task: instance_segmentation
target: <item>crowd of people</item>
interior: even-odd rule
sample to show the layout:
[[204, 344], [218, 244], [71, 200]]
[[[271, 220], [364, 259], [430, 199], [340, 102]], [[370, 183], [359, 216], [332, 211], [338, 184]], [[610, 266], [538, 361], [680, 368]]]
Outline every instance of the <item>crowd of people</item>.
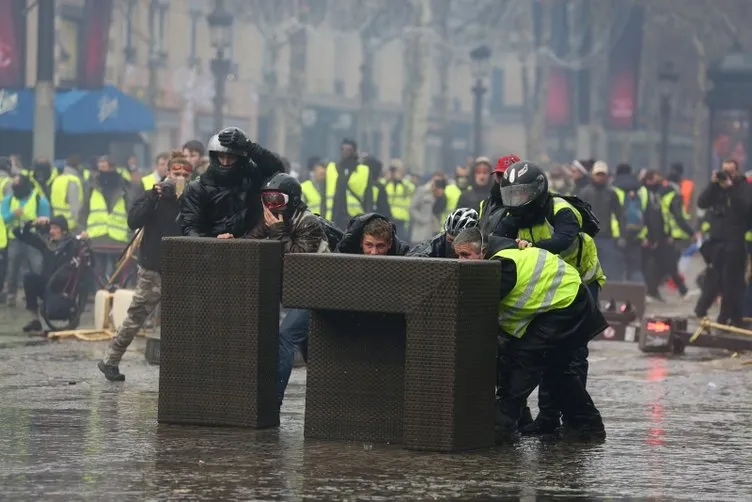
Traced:
[[[329, 162], [309, 161], [309, 176], [302, 182], [289, 173], [288, 162], [253, 141], [240, 129], [227, 127], [208, 140], [206, 162], [202, 144], [189, 144], [180, 151], [157, 155], [154, 172], [133, 182], [102, 158], [90, 180], [77, 176], [78, 166], [68, 165], [62, 186], [55, 185], [66, 170], [48, 183], [53, 203], [46, 204], [38, 176], [17, 175], [2, 207], [3, 220], [11, 227], [16, 217], [23, 218], [12, 233], [32, 248], [56, 249], [55, 242], [70, 241], [73, 228], [102, 256], [97, 238], [125, 244], [134, 230], [143, 229], [135, 294], [126, 318], [98, 365], [108, 381], [125, 380], [118, 367], [123, 354], [161, 298], [160, 251], [162, 237], [177, 236], [226, 239], [272, 239], [282, 241], [284, 253], [327, 253], [495, 260], [501, 267], [496, 432], [500, 442], [518, 434], [567, 434], [580, 439], [605, 439], [603, 421], [587, 391], [588, 342], [607, 327], [597, 301], [605, 279], [641, 281], [644, 274], [649, 296], [661, 301], [659, 286], [670, 275], [684, 297], [688, 293], [676, 268], [678, 242], [694, 233], [686, 218], [686, 195], [655, 170], [633, 175], [629, 166], [620, 164], [613, 179], [605, 162], [576, 161], [570, 166], [554, 166], [548, 173], [534, 163], [509, 154], [495, 161], [481, 156], [469, 166], [458, 167], [453, 180], [438, 172], [423, 184], [409, 174], [399, 160], [390, 161], [386, 173], [378, 158], [359, 154], [354, 140], [342, 140], [340, 160]], [[749, 211], [738, 166], [727, 162], [698, 200], [699, 207], [709, 207], [711, 240], [714, 245], [707, 282], [718, 286], [700, 298], [722, 294], [728, 305], [729, 266], [719, 255], [735, 251], [728, 232], [747, 229], [749, 219], [729, 220], [729, 212]], [[295, 346], [307, 358], [308, 314], [307, 310], [289, 310], [280, 327], [277, 398], [281, 407], [292, 367]], [[34, 227], [50, 227], [45, 245], [31, 245], [28, 236]], [[533, 420], [526, 399], [539, 386], [538, 416]], [[85, 194], [78, 204], [66, 196], [62, 205], [54, 187], [63, 194]], [[739, 313], [730, 306], [721, 312], [732, 323]], [[25, 215], [23, 200], [32, 199], [36, 212]], [[36, 301], [26, 306], [35, 311]]]

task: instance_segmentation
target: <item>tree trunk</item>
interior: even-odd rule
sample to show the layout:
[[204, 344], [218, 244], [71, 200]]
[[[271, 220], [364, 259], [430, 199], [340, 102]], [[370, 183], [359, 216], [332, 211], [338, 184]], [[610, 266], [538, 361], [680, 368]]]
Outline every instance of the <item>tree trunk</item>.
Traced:
[[373, 136], [372, 118], [374, 110], [374, 91], [373, 72], [375, 56], [375, 51], [368, 40], [364, 37], [361, 38], [362, 52], [361, 81], [361, 106], [358, 114], [357, 131], [357, 141], [361, 149], [370, 150], [374, 147], [371, 143]]
[[298, 160], [302, 162], [300, 158], [302, 150], [302, 115], [304, 107], [303, 97], [306, 91], [307, 43], [307, 33], [304, 23], [289, 36], [290, 55], [289, 64], [288, 94], [285, 107], [284, 150], [287, 156], [292, 161]]
[[[591, 81], [590, 96], [590, 150], [589, 157], [599, 159], [606, 159], [608, 155], [607, 138], [605, 132], [605, 124], [607, 115], [609, 62], [610, 51], [606, 50], [595, 59], [591, 68], [590, 77]], [[593, 8], [593, 25], [598, 26], [606, 26], [610, 23], [612, 11], [610, 5], [600, 1], [596, 1], [591, 4]]]
[[707, 160], [710, 156], [706, 153], [708, 145], [706, 121], [709, 120], [708, 113], [704, 98], [708, 90], [707, 69], [707, 53], [703, 42], [696, 32], [692, 36], [692, 41], [697, 54], [697, 81], [700, 94], [695, 104], [693, 120], [693, 139], [692, 164], [693, 162], [691, 177], [694, 179], [706, 180], [707, 164]]
[[533, 99], [535, 104], [534, 112], [529, 133], [532, 160], [541, 161], [546, 152], [545, 140], [546, 130], [546, 124], [547, 102], [551, 64], [549, 57], [542, 55], [540, 49], [549, 47], [552, 35], [552, 4], [544, 1], [541, 5], [541, 36], [540, 45], [535, 55], [537, 72]]
[[442, 0], [435, 5], [436, 9], [433, 14], [436, 18], [441, 42], [439, 46], [439, 57], [437, 63], [437, 70], [439, 82], [439, 95], [437, 101], [436, 111], [441, 139], [441, 170], [450, 175], [454, 173], [454, 153], [452, 145], [453, 136], [450, 118], [451, 99], [450, 88], [450, 75], [453, 56], [451, 50], [446, 44], [450, 37], [448, 24], [451, 0]]
[[431, 97], [429, 81], [429, 72], [431, 60], [431, 46], [428, 34], [431, 20], [431, 0], [412, 0], [414, 12], [413, 23], [407, 36], [405, 52], [406, 65], [405, 100], [405, 109], [402, 151], [402, 159], [406, 167], [414, 173], [424, 174], [428, 171], [425, 162], [426, 139], [428, 128], [428, 117]]
[[283, 139], [280, 134], [280, 128], [282, 124], [282, 117], [280, 111], [279, 86], [278, 88], [279, 77], [276, 63], [279, 58], [282, 45], [274, 38], [267, 39], [266, 48], [268, 55], [267, 60], [270, 66], [266, 71], [264, 77], [265, 86], [268, 98], [268, 102], [263, 106], [264, 110], [262, 113], [268, 117], [268, 132], [269, 144], [265, 146], [273, 151], [277, 152], [281, 151]]

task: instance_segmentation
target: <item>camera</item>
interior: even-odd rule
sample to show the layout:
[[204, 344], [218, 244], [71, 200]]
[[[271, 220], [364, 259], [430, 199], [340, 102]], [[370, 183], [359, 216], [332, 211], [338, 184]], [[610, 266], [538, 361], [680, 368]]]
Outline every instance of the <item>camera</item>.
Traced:
[[719, 181], [725, 181], [729, 178], [726, 172], [722, 170], [717, 170], [715, 173], [716, 180]]

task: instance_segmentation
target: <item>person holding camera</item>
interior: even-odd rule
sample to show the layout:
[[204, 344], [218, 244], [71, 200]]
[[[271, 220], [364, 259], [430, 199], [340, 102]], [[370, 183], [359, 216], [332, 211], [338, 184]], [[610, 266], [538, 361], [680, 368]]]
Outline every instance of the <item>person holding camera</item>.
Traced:
[[709, 239], [702, 245], [701, 252], [708, 265], [701, 294], [695, 308], [695, 314], [701, 318], [706, 316], [708, 310], [718, 296], [722, 297], [721, 308], [717, 319], [718, 323], [741, 326], [743, 316], [743, 302], [745, 291], [745, 270], [747, 255], [745, 240], [745, 233], [748, 229], [752, 208], [752, 193], [749, 185], [740, 170], [736, 160], [730, 159], [723, 162], [721, 170], [713, 172], [711, 182], [698, 197], [698, 207], [707, 211], [710, 232]]
[[180, 224], [177, 220], [180, 209], [179, 200], [185, 185], [192, 175], [193, 166], [180, 150], [176, 150], [171, 155], [168, 165], [168, 175], [164, 181], [155, 185], [147, 192], [134, 202], [128, 213], [128, 226], [133, 230], [143, 229], [138, 259], [139, 264], [136, 288], [126, 318], [109, 345], [104, 358], [97, 365], [107, 379], [111, 381], [123, 381], [126, 377], [119, 372], [119, 363], [130, 343], [161, 300], [161, 282], [160, 267], [162, 238], [182, 235]]

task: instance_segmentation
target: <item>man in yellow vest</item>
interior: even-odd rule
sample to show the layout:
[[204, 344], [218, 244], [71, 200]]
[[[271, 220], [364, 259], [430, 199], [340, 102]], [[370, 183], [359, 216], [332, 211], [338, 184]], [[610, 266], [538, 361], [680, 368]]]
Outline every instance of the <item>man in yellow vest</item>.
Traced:
[[403, 162], [399, 159], [392, 159], [389, 166], [389, 171], [384, 184], [392, 219], [396, 226], [398, 235], [403, 236], [407, 236], [410, 222], [410, 204], [416, 188], [409, 180], [405, 179], [405, 172]]
[[115, 167], [106, 157], [101, 157], [97, 165], [97, 171], [92, 174], [91, 185], [85, 197], [78, 224], [85, 229], [82, 237], [91, 239], [91, 248], [95, 255], [95, 271], [100, 277], [104, 277], [113, 272], [118, 258], [129, 241], [130, 233], [127, 222], [129, 182], [125, 180]]
[[22, 170], [21, 174], [27, 176], [38, 193], [44, 194], [48, 198], [51, 184], [58, 175], [57, 169], [54, 169], [49, 160], [45, 158], [39, 158], [34, 160], [33, 164], [31, 169], [26, 169]]
[[[5, 284], [7, 269], [7, 261], [8, 245], [7, 232], [8, 232], [1, 217], [0, 219], [0, 302], [5, 302]], [[12, 193], [12, 184], [13, 178], [12, 173], [12, 164], [10, 158], [6, 157], [0, 157], [0, 201]]]
[[371, 190], [372, 178], [369, 167], [359, 161], [356, 142], [349, 139], [343, 139], [341, 146], [341, 159], [337, 162], [330, 162], [327, 167], [326, 174], [326, 189], [325, 194], [326, 214], [321, 215], [341, 228], [346, 228], [351, 218], [358, 215], [370, 212], [373, 206], [373, 191]]
[[500, 345], [499, 370], [497, 374], [496, 442], [505, 442], [516, 432], [517, 424], [529, 396], [538, 384], [547, 382], [554, 398], [563, 411], [565, 422], [564, 434], [578, 440], [604, 440], [606, 435], [601, 417], [579, 376], [570, 370], [577, 361], [579, 352], [594, 337], [607, 328], [607, 322], [581, 280], [578, 271], [559, 257], [540, 248], [520, 246], [515, 240], [493, 236], [486, 244], [479, 229], [475, 227], [463, 230], [454, 240], [453, 245], [460, 260], [480, 260], [486, 258], [497, 262], [501, 270], [498, 316], [499, 335], [503, 341]]
[[318, 214], [323, 216], [326, 212], [325, 200], [326, 182], [326, 167], [321, 163], [319, 159], [315, 159], [309, 166], [310, 178], [301, 184], [302, 194], [302, 200], [314, 214]]
[[52, 211], [55, 216], [61, 216], [65, 218], [68, 224], [68, 229], [72, 232], [76, 230], [78, 226], [78, 221], [84, 198], [84, 187], [80, 169], [80, 159], [76, 156], [71, 156], [67, 160], [62, 172], [53, 180], [50, 192], [50, 202], [52, 206]]
[[7, 300], [8, 306], [15, 306], [20, 273], [23, 264], [27, 262], [29, 271], [39, 273], [42, 265], [42, 257], [39, 251], [16, 239], [12, 232], [7, 231], [43, 217], [49, 218], [51, 214], [49, 203], [44, 195], [37, 192], [29, 178], [18, 174], [12, 181], [12, 193], [4, 198], [0, 210], [6, 230], [5, 235], [8, 240], [8, 271]]
[[145, 192], [146, 191], [151, 190], [154, 185], [162, 182], [166, 177], [168, 173], [168, 168], [169, 154], [166, 152], [161, 152], [156, 157], [153, 172], [145, 176], [141, 180]]

